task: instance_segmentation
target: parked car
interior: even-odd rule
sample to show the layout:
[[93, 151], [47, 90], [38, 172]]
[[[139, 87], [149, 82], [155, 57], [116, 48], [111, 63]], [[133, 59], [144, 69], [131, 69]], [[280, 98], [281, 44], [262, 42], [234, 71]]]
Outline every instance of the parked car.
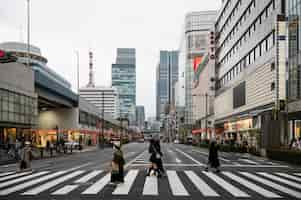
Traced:
[[180, 143], [178, 139], [175, 139], [174, 142], [175, 144], [179, 144]]
[[72, 149], [79, 149], [79, 143], [78, 142], [74, 142], [70, 141], [72, 142], [66, 142], [65, 144], [66, 148], [71, 149], [72, 146]]

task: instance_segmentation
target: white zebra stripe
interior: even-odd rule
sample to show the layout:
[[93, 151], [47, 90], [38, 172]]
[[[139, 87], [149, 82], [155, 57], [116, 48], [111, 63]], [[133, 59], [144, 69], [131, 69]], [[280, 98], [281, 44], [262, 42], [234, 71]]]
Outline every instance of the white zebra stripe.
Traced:
[[230, 184], [220, 177], [216, 175], [211, 172], [203, 172], [204, 174], [214, 181], [220, 186], [230, 193], [235, 197], [241, 197], [245, 198], [246, 197], [251, 197], [248, 194], [242, 191], [236, 187], [231, 184]]
[[189, 196], [188, 192], [187, 191], [181, 181], [179, 177], [176, 172], [177, 171], [167, 171], [167, 175], [168, 179], [172, 192], [174, 196]]
[[228, 172], [223, 172], [224, 175], [246, 187], [267, 198], [282, 198], [279, 195], [262, 188], [262, 187], [259, 186], [238, 176], [233, 174], [234, 173]]
[[285, 177], [293, 180], [301, 182], [301, 178], [294, 176], [284, 173], [276, 173], [277, 175]]
[[102, 178], [96, 182], [91, 186], [83, 192], [80, 194], [96, 194], [100, 192], [110, 181], [110, 177], [111, 175], [110, 173], [106, 175]]
[[67, 185], [63, 187], [64, 188], [59, 189], [52, 193], [50, 194], [53, 195], [65, 195], [69, 193], [75, 189], [79, 187], [79, 185]]
[[5, 173], [0, 173], [0, 177], [5, 176], [16, 173], [17, 172], [3, 172]]
[[31, 171], [27, 171], [27, 172], [18, 173], [11, 175], [0, 178], [0, 181], [4, 181], [10, 179], [15, 178], [29, 174], [33, 173]]
[[279, 177], [275, 176], [271, 174], [269, 174], [265, 172], [260, 172], [256, 173], [266, 177], [271, 179], [285, 184], [296, 188], [301, 189], [301, 184], [290, 181]]
[[252, 174], [248, 172], [240, 172], [240, 174], [241, 174], [260, 183], [268, 186], [282, 192], [298, 198], [301, 198], [301, 193], [296, 191], [280, 185], [273, 182], [260, 177]]
[[49, 171], [45, 171], [41, 172], [38, 173], [34, 174], [33, 174], [23, 177], [11, 180], [6, 182], [0, 183], [0, 188], [6, 187], [11, 185], [14, 184], [30, 179], [43, 175], [49, 173]]
[[101, 170], [97, 170], [93, 171], [88, 174], [84, 176], [79, 179], [78, 178], [75, 182], [74, 180], [74, 183], [85, 183], [87, 182], [98, 175], [104, 171]]
[[86, 171], [76, 171], [69, 174], [68, 174], [64, 176], [54, 180], [46, 183], [42, 185], [38, 186], [35, 188], [29, 190], [21, 194], [24, 195], [36, 195], [53, 187], [61, 183], [66, 181], [67, 180], [75, 177], [84, 173]]
[[154, 196], [158, 195], [158, 181], [156, 176], [150, 176], [146, 177], [146, 178], [143, 190], [143, 195], [149, 195]]
[[220, 195], [218, 194], [208, 185], [198, 176], [192, 171], [185, 171], [185, 173], [195, 186], [204, 196], [209, 197], [219, 197]]
[[123, 184], [119, 184], [115, 190], [114, 189], [113, 195], [127, 195], [129, 192], [137, 176], [139, 171], [137, 170], [130, 170], [127, 174], [125, 178], [124, 177], [124, 182]]

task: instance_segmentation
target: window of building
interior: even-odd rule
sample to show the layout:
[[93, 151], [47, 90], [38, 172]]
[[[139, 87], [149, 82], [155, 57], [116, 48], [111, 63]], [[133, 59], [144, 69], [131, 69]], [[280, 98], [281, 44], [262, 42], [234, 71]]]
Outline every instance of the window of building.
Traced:
[[275, 89], [275, 83], [273, 83], [275, 82], [271, 83], [271, 91], [274, 91]]

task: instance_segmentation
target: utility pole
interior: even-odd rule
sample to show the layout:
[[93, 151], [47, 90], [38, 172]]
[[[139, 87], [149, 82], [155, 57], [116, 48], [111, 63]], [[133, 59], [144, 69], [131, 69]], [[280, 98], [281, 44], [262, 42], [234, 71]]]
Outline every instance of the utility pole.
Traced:
[[206, 91], [205, 98], [205, 104], [206, 108], [205, 109], [205, 125], [206, 133], [206, 137], [208, 137], [207, 134], [208, 124], [207, 120], [208, 112], [208, 94]]
[[30, 0], [27, 0], [27, 66], [30, 67]]
[[104, 136], [104, 127], [105, 123], [104, 116], [104, 90], [102, 93], [102, 135], [101, 146], [103, 149], [103, 144], [104, 140], [103, 142]]
[[79, 53], [80, 52], [76, 51], [77, 61], [77, 86], [78, 96], [79, 94], [79, 89], [80, 91], [79, 82]]

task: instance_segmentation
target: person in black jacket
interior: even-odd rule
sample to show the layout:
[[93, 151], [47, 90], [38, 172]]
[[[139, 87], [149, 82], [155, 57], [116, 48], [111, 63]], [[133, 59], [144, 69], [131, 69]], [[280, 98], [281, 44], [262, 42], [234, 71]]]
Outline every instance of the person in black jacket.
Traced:
[[217, 140], [213, 139], [212, 140], [209, 147], [209, 151], [208, 164], [206, 168], [205, 169], [207, 172], [209, 168], [209, 167], [214, 168], [215, 168], [216, 172], [220, 172], [219, 166], [220, 168], [220, 163], [218, 158], [218, 154], [219, 146], [216, 141]]
[[161, 174], [165, 174], [165, 170], [164, 169], [162, 160], [163, 154], [161, 150], [160, 140], [155, 140], [155, 144], [154, 144], [157, 150], [158, 155], [156, 157], [156, 163], [159, 173], [160, 171], [159, 176], [161, 176]]
[[155, 176], [156, 175], [159, 177], [161, 177], [161, 174], [159, 169], [158, 168], [158, 160], [161, 156], [159, 148], [154, 139], [151, 139], [150, 141], [149, 152], [151, 155], [149, 161], [150, 159], [151, 164], [150, 168], [148, 170], [147, 176], [150, 176], [153, 170], [155, 172]]

